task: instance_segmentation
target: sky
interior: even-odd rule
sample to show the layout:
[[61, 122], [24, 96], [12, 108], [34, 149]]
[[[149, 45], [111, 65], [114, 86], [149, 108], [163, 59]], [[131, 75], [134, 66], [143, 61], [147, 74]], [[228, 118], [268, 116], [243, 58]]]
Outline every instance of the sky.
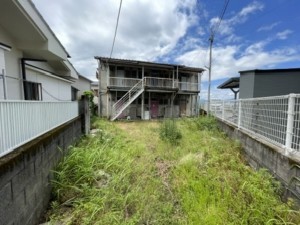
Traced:
[[[300, 0], [230, 0], [221, 24], [215, 35], [212, 51], [212, 69], [211, 98], [233, 99], [233, 93], [229, 90], [220, 90], [216, 87], [229, 78], [239, 76], [239, 71], [257, 69], [288, 68], [300, 67], [300, 16], [299, 12], [300, 6]], [[211, 29], [214, 29], [219, 20], [220, 14], [224, 6], [224, 0], [123, 0], [115, 44], [112, 58], [131, 59], [167, 63], [182, 64], [188, 66], [206, 68], [209, 63], [209, 40]], [[83, 1], [65, 0], [32, 0], [44, 18], [71, 56], [70, 60], [79, 73], [95, 81], [96, 75], [97, 62], [93, 56], [100, 56], [109, 57], [112, 45], [119, 7], [120, 0], [87, 0]], [[202, 74], [201, 93], [201, 99], [207, 98], [208, 70]]]

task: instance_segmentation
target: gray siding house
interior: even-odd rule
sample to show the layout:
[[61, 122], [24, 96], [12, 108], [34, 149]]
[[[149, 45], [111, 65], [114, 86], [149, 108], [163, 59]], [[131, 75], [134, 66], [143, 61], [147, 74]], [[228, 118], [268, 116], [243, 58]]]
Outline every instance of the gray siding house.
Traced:
[[244, 98], [249, 98], [264, 97], [273, 96], [286, 95], [292, 93], [300, 93], [300, 68], [291, 68], [289, 69], [271, 69], [263, 70], [255, 69], [257, 70], [240, 71], [240, 83], [239, 85], [240, 89], [239, 98], [243, 99]]
[[99, 81], [99, 105], [98, 115], [106, 117], [112, 120], [125, 118], [136, 119], [143, 119], [177, 117], [192, 116], [197, 115], [198, 105], [198, 95], [200, 91], [200, 87], [201, 75], [204, 70], [200, 68], [187, 67], [182, 65], [166, 64], [132, 60], [116, 59], [101, 57], [95, 57], [98, 63], [97, 77]]

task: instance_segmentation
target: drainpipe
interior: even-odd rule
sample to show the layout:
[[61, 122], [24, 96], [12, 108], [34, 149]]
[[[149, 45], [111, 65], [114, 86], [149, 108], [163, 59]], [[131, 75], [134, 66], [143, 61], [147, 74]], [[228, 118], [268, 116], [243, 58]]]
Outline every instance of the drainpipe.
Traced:
[[[171, 100], [171, 118], [173, 118], [173, 112], [174, 108], [173, 110], [174, 104], [174, 100], [177, 94], [177, 91], [174, 95], [174, 93], [172, 93]], [[179, 88], [178, 75], [178, 67], [177, 65], [176, 72], [176, 76], [177, 84], [177, 88]]]
[[174, 89], [175, 85], [174, 74], [174, 70], [173, 68], [172, 75], [172, 82], [173, 80], [172, 86]]
[[179, 76], [178, 65], [176, 71], [176, 78], [177, 76], [176, 80], [177, 78], [177, 85], [179, 80], [178, 79], [179, 79], [178, 76]]
[[5, 70], [3, 68], [2, 72], [2, 75], [0, 75], [0, 79], [2, 76], [3, 81], [3, 85], [4, 95], [4, 100], [8, 99], [7, 98], [7, 86], [6, 81]]
[[[145, 109], [144, 111], [144, 105], [145, 91], [143, 91], [142, 94], [141, 109], [141, 119], [144, 120], [144, 113]], [[142, 66], [142, 82], [144, 82], [144, 66]], [[143, 87], [144, 89], [144, 85], [143, 83]]]
[[24, 100], [27, 100], [26, 83], [26, 74], [25, 63], [25, 59], [23, 58], [21, 58], [21, 69], [23, 84]]

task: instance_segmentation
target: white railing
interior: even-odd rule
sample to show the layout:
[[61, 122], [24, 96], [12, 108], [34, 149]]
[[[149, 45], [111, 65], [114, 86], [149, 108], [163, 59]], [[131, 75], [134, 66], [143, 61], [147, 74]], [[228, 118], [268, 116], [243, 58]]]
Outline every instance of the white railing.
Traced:
[[198, 91], [198, 87], [199, 85], [198, 83], [182, 82], [178, 82], [178, 84], [179, 90], [184, 91]]
[[[144, 77], [144, 80], [145, 86], [155, 88], [177, 88], [182, 91], [198, 91], [199, 89], [199, 85], [198, 83], [184, 82], [179, 82], [175, 80], [168, 78], [145, 77]], [[130, 78], [112, 77], [110, 77], [109, 80], [109, 84], [108, 86], [118, 87], [122, 87], [131, 88], [143, 79]]]
[[212, 100], [210, 110], [211, 114], [223, 120], [235, 125], [240, 129], [250, 132], [254, 135], [258, 136], [265, 140], [285, 149], [286, 149], [286, 153], [295, 152], [300, 152], [300, 94], [289, 94], [291, 95], [269, 97], [248, 99], [230, 100]]
[[125, 109], [144, 91], [144, 79], [142, 79], [135, 85], [120, 99], [112, 106], [112, 114], [111, 121], [117, 119], [124, 110]]
[[28, 142], [64, 123], [75, 118], [79, 115], [78, 102], [50, 102], [28, 101], [0, 101], [0, 157], [12, 151], [16, 148]]
[[177, 87], [177, 83], [174, 79], [174, 82], [173, 79], [163, 78], [146, 77], [145, 78], [145, 86], [151, 87], [162, 88], [175, 88]]
[[130, 88], [137, 84], [137, 83], [142, 80], [141, 79], [129, 78], [111, 77], [110, 78], [109, 82], [109, 86], [122, 87], [130, 87]]

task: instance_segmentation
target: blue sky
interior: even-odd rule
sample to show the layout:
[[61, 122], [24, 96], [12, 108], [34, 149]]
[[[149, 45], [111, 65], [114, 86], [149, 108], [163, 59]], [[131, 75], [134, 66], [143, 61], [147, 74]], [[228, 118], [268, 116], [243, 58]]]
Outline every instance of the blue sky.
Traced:
[[[300, 0], [266, 0], [262, 1], [238, 0], [231, 0], [219, 29], [216, 34], [213, 49], [212, 82], [212, 98], [233, 98], [231, 91], [217, 90], [216, 87], [230, 77], [239, 76], [238, 71], [252, 69], [281, 68], [300, 67], [300, 36], [299, 32], [300, 16]], [[119, 26], [114, 50], [113, 57], [161, 62], [175, 63], [199, 67], [208, 66], [208, 41], [210, 30], [218, 21], [218, 17], [224, 5], [224, 0], [166, 0], [162, 1], [146, 0], [124, 0], [120, 17]], [[82, 1], [62, 0], [33, 0], [36, 6], [55, 33], [72, 56], [71, 61], [80, 73], [95, 80], [96, 62], [93, 56], [109, 56], [119, 4], [118, 0], [96, 0]], [[207, 85], [208, 73], [204, 72], [202, 79], [202, 90], [201, 95], [204, 99], [207, 95]]]

